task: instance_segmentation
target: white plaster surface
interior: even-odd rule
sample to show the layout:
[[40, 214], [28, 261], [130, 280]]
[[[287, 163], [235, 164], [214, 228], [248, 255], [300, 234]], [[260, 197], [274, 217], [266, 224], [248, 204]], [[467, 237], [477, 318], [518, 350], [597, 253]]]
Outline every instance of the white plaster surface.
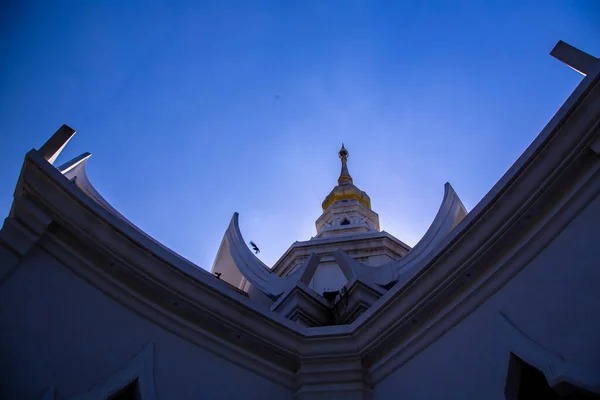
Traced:
[[309, 286], [318, 293], [321, 294], [326, 291], [336, 291], [342, 288], [347, 282], [347, 281], [338, 265], [334, 263], [329, 263], [325, 264], [320, 264]]
[[600, 248], [597, 244], [597, 239], [600, 235], [600, 198], [596, 198], [549, 246], [504, 287], [463, 321], [426, 349], [375, 386], [375, 400], [395, 398], [401, 394], [403, 398], [420, 399], [504, 399], [504, 387], [508, 368], [509, 352], [504, 335], [497, 322], [499, 312], [503, 312], [519, 329], [531, 339], [547, 349], [560, 355], [564, 360], [577, 363], [600, 375], [600, 304], [598, 296]]
[[154, 374], [157, 399], [289, 399], [292, 393], [282, 386], [231, 363], [157, 326], [127, 309], [81, 279], [38, 247], [22, 259], [15, 272], [0, 287], [0, 396], [6, 399], [40, 399], [51, 384], [55, 384], [57, 400], [80, 395], [108, 378], [125, 365], [149, 342], [154, 342]]

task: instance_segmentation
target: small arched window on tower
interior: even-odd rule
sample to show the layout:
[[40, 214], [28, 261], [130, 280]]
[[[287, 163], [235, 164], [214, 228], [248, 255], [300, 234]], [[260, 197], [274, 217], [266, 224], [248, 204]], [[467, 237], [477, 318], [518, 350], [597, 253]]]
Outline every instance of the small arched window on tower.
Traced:
[[345, 218], [341, 221], [340, 225], [349, 225], [350, 223], [350, 221], [346, 218]]

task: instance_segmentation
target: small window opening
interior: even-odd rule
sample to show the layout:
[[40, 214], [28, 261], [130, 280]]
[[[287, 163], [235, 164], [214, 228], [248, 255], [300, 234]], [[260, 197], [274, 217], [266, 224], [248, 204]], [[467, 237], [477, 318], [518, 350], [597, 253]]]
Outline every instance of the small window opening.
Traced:
[[141, 398], [139, 390], [139, 384], [137, 378], [128, 385], [119, 391], [108, 398], [108, 400], [140, 400]]
[[341, 225], [349, 225], [350, 223], [348, 219], [344, 218], [341, 223]]
[[551, 400], [581, 400], [598, 398], [573, 385], [566, 384], [562, 384], [555, 388], [551, 387], [548, 383], [543, 373], [525, 362], [513, 354], [511, 354], [507, 379], [505, 387], [505, 398], [508, 400], [536, 400], [540, 399]]

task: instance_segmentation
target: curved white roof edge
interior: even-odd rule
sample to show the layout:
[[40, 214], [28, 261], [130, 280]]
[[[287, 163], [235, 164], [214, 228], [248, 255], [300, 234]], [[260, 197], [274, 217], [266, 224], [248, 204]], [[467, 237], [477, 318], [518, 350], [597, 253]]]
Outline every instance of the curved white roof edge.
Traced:
[[[278, 297], [300, 283], [308, 286], [320, 262], [320, 258], [315, 254], [311, 254], [297, 270], [288, 276], [280, 277], [255, 256], [246, 245], [239, 227], [239, 213], [233, 215], [216, 257], [230, 259], [243, 277], [242, 282], [227, 282], [240, 289], [244, 289], [255, 309], [267, 314], [267, 309]], [[436, 244], [448, 234], [467, 212], [450, 183], [446, 183], [444, 197], [434, 220], [426, 233], [416, 246], [403, 258], [380, 267], [371, 267], [355, 261], [339, 250], [335, 257], [349, 281], [356, 277], [368, 283], [384, 286], [397, 281], [401, 270], [413, 271], [404, 275], [404, 284], [419, 271], [412, 267], [428, 255]], [[113, 217], [121, 221], [174, 258], [173, 262], [181, 267], [185, 265], [198, 271], [206, 272], [148, 235], [116, 210], [95, 188], [88, 177], [86, 167], [91, 154], [86, 152], [76, 157], [57, 168], [58, 172], [75, 184], [83, 193]], [[54, 161], [76, 132], [64, 124], [46, 143], [37, 153], [50, 162], [43, 154], [42, 149], [50, 147], [58, 147], [57, 151], [51, 154]], [[212, 272], [219, 272], [214, 268], [219, 264], [216, 258]], [[66, 140], [62, 145], [59, 139]]]
[[404, 256], [398, 260], [391, 261], [381, 266], [373, 267], [355, 260], [341, 250], [337, 251], [335, 255], [336, 260], [346, 276], [354, 276], [365, 281], [382, 286], [387, 286], [398, 281], [401, 275], [411, 272], [418, 272], [418, 265], [423, 266], [423, 260], [436, 246], [446, 236], [462, 221], [467, 214], [465, 207], [450, 183], [445, 183], [444, 188], [444, 198], [432, 223], [424, 235], [414, 247]]
[[[86, 152], [68, 161], [57, 168], [60, 173], [75, 184], [84, 193], [108, 212], [128, 225], [142, 235], [157, 245], [189, 263], [192, 263], [184, 257], [174, 252], [170, 249], [138, 227], [124, 216], [107, 201], [98, 191], [88, 178], [87, 169], [87, 163], [92, 154], [88, 152]], [[61, 150], [65, 147], [62, 145]], [[73, 135], [76, 133], [73, 130]]]
[[248, 282], [267, 295], [273, 297], [278, 297], [287, 290], [296, 285], [297, 281], [308, 285], [317, 269], [320, 259], [316, 254], [312, 253], [295, 272], [285, 277], [281, 277], [276, 274], [253, 254], [245, 243], [239, 227], [239, 215], [236, 211], [233, 216], [224, 237], [227, 243], [227, 249], [236, 266]]

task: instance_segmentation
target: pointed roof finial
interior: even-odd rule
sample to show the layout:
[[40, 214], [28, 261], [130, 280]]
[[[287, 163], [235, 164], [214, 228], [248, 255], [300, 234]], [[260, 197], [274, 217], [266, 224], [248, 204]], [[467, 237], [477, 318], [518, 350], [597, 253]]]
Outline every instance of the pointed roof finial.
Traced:
[[349, 153], [342, 142], [342, 146], [338, 153], [341, 160], [342, 166], [340, 175], [338, 179], [338, 186], [334, 187], [333, 189], [325, 199], [322, 204], [322, 207], [324, 211], [337, 201], [340, 200], [344, 201], [352, 199], [356, 200], [366, 207], [370, 209], [370, 199], [368, 195], [353, 184], [353, 180], [349, 173], [347, 165], [347, 161]]
[[353, 180], [349, 173], [347, 165], [347, 161], [349, 153], [344, 146], [342, 142], [342, 146], [338, 154], [341, 160], [342, 166], [340, 176], [338, 179], [338, 185], [345, 185], [352, 184]]
[[344, 143], [342, 143], [342, 146], [339, 152], [338, 153], [340, 158], [347, 158], [349, 154], [349, 153], [346, 149], [344, 145]]

